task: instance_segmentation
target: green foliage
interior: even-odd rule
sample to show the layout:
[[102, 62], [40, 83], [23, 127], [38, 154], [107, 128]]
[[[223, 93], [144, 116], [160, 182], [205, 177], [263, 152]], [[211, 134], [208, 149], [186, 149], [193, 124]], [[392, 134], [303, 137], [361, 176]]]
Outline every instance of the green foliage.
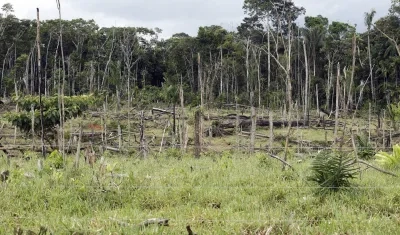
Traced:
[[308, 179], [319, 184], [323, 192], [327, 191], [337, 191], [341, 188], [349, 187], [351, 186], [350, 179], [355, 178], [359, 167], [356, 167], [356, 162], [354, 159], [346, 157], [343, 154], [330, 153], [326, 154], [321, 154], [316, 157], [313, 162], [311, 168], [312, 174]]
[[369, 144], [368, 137], [365, 135], [360, 135], [362, 136], [357, 136], [357, 143], [358, 155], [360, 159], [368, 160], [372, 158], [373, 157], [375, 153], [374, 149], [370, 143]]
[[[41, 130], [39, 96], [26, 96], [24, 97], [19, 97], [15, 99], [18, 105], [22, 110], [18, 112], [9, 112], [5, 114], [5, 118], [15, 126], [25, 133], [29, 133], [32, 128], [32, 118], [31, 107], [34, 107], [34, 129], [36, 134]], [[96, 102], [96, 98], [91, 95], [83, 95], [81, 96], [68, 96], [64, 97], [64, 104], [65, 120], [77, 117], [82, 114], [84, 110], [88, 109], [88, 107]], [[60, 113], [58, 107], [58, 96], [54, 96], [52, 97], [43, 97], [42, 99], [44, 132], [47, 133], [54, 131], [54, 127], [60, 124]]]
[[398, 123], [400, 120], [400, 102], [395, 104], [390, 104], [388, 107], [388, 114], [394, 125], [395, 130], [399, 129], [398, 128]]
[[187, 155], [182, 152], [181, 149], [177, 148], [169, 148], [162, 152], [161, 157], [169, 159], [176, 159], [180, 160], [187, 156]]
[[46, 159], [45, 164], [52, 168], [59, 169], [63, 168], [64, 164], [62, 155], [58, 150], [54, 150], [54, 151], [50, 153], [48, 157]]
[[377, 162], [384, 167], [387, 168], [391, 169], [396, 168], [400, 166], [400, 145], [398, 144], [397, 144], [393, 146], [393, 150], [392, 154], [385, 152], [382, 151], [378, 153], [375, 155], [376, 159]]
[[258, 162], [258, 166], [262, 168], [268, 168], [272, 166], [272, 161], [271, 159], [267, 154], [263, 153], [256, 153], [255, 157], [257, 158]]

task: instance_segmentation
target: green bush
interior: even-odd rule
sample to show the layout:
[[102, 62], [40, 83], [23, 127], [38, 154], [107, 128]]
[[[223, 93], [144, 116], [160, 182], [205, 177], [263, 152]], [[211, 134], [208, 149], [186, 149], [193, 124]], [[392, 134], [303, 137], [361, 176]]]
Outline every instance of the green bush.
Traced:
[[54, 150], [54, 151], [50, 153], [48, 157], [46, 159], [46, 164], [47, 164], [52, 168], [59, 169], [63, 168], [64, 164], [62, 155], [58, 150]]
[[368, 160], [372, 158], [374, 156], [375, 152], [373, 148], [369, 142], [367, 136], [365, 135], [361, 135], [363, 136], [357, 136], [357, 143], [358, 155], [360, 159]]
[[311, 168], [312, 174], [308, 179], [319, 184], [323, 191], [329, 190], [330, 191], [337, 191], [341, 188], [351, 187], [350, 179], [355, 178], [359, 168], [356, 165], [356, 161], [352, 158], [345, 157], [343, 154], [330, 153], [326, 154], [321, 154], [317, 155], [312, 164]]

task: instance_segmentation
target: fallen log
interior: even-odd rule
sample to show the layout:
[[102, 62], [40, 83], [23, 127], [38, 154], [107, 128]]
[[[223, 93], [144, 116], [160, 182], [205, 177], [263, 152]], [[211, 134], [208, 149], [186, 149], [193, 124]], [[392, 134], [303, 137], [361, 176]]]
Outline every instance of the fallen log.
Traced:
[[[22, 145], [20, 146], [0, 146], [0, 150], [5, 152], [6, 154], [6, 151], [17, 150], [31, 150], [37, 152], [42, 151], [40, 145], [39, 147], [30, 145]], [[45, 147], [48, 149], [45, 151], [49, 152], [53, 151], [48, 147]]]
[[172, 114], [172, 115], [175, 113], [170, 111], [157, 108], [152, 108], [152, 113], [154, 116], [154, 112], [159, 112], [164, 114], [168, 113], [166, 114]]
[[111, 151], [120, 152], [120, 149], [118, 148], [113, 147], [109, 146], [106, 146], [105, 149]]

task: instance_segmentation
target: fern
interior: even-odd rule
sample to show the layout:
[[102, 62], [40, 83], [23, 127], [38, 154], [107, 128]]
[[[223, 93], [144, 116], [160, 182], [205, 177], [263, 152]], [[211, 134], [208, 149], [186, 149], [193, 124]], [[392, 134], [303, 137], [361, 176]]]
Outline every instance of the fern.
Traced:
[[379, 164], [386, 168], [392, 169], [400, 166], [400, 145], [397, 144], [393, 146], [393, 152], [394, 153], [390, 154], [386, 152], [380, 152], [375, 155], [376, 159], [376, 160], [378, 163]]
[[353, 158], [349, 158], [345, 157], [341, 154], [335, 154], [331, 153], [326, 155], [322, 154], [318, 155], [314, 160], [311, 167], [312, 174], [308, 179], [319, 184], [323, 191], [328, 190], [333, 191], [337, 191], [341, 188], [346, 188], [351, 186], [350, 179], [356, 178], [357, 173], [359, 168], [356, 166], [356, 162]]

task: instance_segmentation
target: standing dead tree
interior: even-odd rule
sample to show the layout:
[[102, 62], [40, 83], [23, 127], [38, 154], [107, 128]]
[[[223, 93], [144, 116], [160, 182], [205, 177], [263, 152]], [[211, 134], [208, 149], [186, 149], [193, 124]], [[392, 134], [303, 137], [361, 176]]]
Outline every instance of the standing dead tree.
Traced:
[[59, 16], [59, 26], [60, 46], [62, 61], [62, 82], [59, 82], [58, 88], [59, 100], [58, 104], [59, 108], [60, 119], [59, 134], [59, 139], [61, 143], [61, 152], [64, 160], [64, 164], [66, 164], [65, 151], [64, 152], [65, 147], [64, 132], [64, 125], [65, 121], [64, 116], [65, 116], [64, 97], [64, 85], [66, 76], [65, 69], [65, 63], [63, 41], [63, 30], [62, 26], [61, 7], [60, 0], [56, 0]]
[[202, 114], [200, 110], [197, 110], [195, 113], [195, 128], [194, 133], [195, 151], [195, 156], [196, 158], [200, 158], [201, 150], [201, 138], [202, 134], [201, 129], [201, 118]]
[[131, 110], [131, 89], [130, 91], [131, 85], [130, 83], [131, 79], [131, 71], [133, 67], [134, 66], [139, 62], [140, 58], [139, 56], [135, 61], [134, 59], [139, 49], [139, 45], [138, 38], [134, 29], [128, 28], [129, 29], [124, 29], [122, 41], [121, 46], [121, 50], [123, 54], [123, 58], [125, 67], [127, 83], [128, 115], [128, 125], [127, 129], [128, 133], [128, 143], [130, 143], [131, 124], [130, 123], [131, 113], [130, 108]]
[[38, 80], [39, 80], [38, 84], [39, 90], [38, 88], [39, 96], [39, 102], [40, 114], [41, 134], [41, 142], [42, 156], [45, 157], [46, 153], [45, 147], [44, 144], [44, 133], [43, 118], [43, 114], [42, 95], [42, 89], [41, 91], [42, 85], [41, 66], [41, 52], [40, 47], [41, 49], [40, 36], [40, 23], [39, 12], [39, 8], [37, 8], [37, 41], [36, 39], [37, 45], [37, 50], [38, 58], [37, 56], [38, 76]]

